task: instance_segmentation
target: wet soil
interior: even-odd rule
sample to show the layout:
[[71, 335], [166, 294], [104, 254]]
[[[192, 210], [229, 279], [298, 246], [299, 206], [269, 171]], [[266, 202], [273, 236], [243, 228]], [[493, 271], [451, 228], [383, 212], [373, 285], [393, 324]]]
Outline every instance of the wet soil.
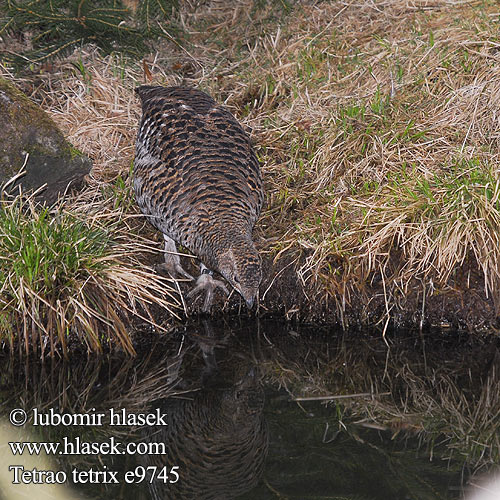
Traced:
[[[332, 281], [340, 279], [332, 276], [330, 284], [327, 279], [315, 281], [311, 278], [304, 282], [299, 273], [302, 260], [290, 255], [282, 257], [276, 262], [269, 258], [263, 258], [263, 277], [260, 290], [259, 310], [249, 312], [239, 294], [233, 293], [228, 300], [220, 295], [216, 297], [211, 313], [214, 316], [231, 313], [245, 316], [255, 314], [263, 318], [280, 318], [308, 323], [335, 325], [345, 328], [385, 327], [426, 329], [433, 328], [464, 330], [475, 333], [500, 333], [500, 302], [493, 297], [486, 295], [483, 275], [471, 259], [455, 272], [446, 283], [438, 285], [430, 279], [425, 282], [416, 278], [406, 284], [407, 291], [403, 292], [386, 276], [382, 279], [380, 273], [374, 273], [360, 286], [344, 286], [344, 292], [332, 291], [342, 289], [341, 285]], [[202, 299], [187, 300], [189, 315], [195, 315], [201, 312]], [[181, 287], [186, 296], [193, 285], [185, 282]], [[193, 275], [197, 276], [197, 269], [192, 266]]]

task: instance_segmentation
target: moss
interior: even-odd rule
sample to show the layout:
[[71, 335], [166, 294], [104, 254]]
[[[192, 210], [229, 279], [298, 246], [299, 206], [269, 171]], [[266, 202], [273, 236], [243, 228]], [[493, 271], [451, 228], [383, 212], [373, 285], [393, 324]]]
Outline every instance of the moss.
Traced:
[[[0, 129], [0, 182], [5, 182], [18, 172], [25, 164], [26, 174], [20, 181], [24, 190], [35, 189], [47, 183], [47, 188], [43, 195], [47, 201], [54, 201], [59, 192], [64, 192], [70, 182], [74, 185], [80, 183], [84, 175], [90, 170], [91, 164], [89, 159], [67, 141], [57, 126], [48, 115], [19, 90], [5, 79], [0, 79], [0, 110], [3, 120]], [[26, 152], [29, 156], [26, 162]]]
[[0, 77], [0, 91], [4, 92], [16, 105], [9, 106], [8, 108], [9, 116], [13, 123], [23, 125], [34, 124], [42, 130], [48, 128], [51, 130], [57, 130], [60, 134], [55, 124], [37, 105], [22, 92], [7, 80]]
[[70, 153], [71, 159], [78, 158], [84, 156], [83, 152], [81, 151], [77, 148], [72, 145], [68, 142], [67, 141], [67, 145]]

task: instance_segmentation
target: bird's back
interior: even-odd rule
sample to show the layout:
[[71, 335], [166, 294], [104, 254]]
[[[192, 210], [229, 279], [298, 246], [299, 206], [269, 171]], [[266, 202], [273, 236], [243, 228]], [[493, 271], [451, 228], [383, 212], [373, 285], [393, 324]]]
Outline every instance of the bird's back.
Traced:
[[159, 471], [166, 464], [179, 466], [179, 481], [174, 484], [163, 484], [157, 480], [148, 484], [154, 500], [190, 500], [194, 499], [215, 500], [236, 498], [255, 487], [262, 475], [268, 450], [268, 427], [263, 413], [264, 403], [264, 392], [255, 371], [250, 371], [238, 381], [237, 377], [249, 364], [242, 360], [240, 364], [230, 368], [232, 373], [216, 373], [213, 377], [219, 379], [216, 387], [202, 387], [182, 399], [168, 399], [155, 401], [154, 406], [166, 415], [167, 425], [154, 428], [144, 428], [145, 442], [165, 443], [166, 455], [144, 456], [143, 461], [146, 467], [156, 466]]
[[216, 245], [221, 231], [232, 225], [250, 233], [260, 213], [263, 196], [259, 164], [247, 134], [231, 113], [203, 92], [191, 88], [142, 86], [136, 90], [142, 102], [143, 115], [137, 139], [134, 173], [134, 185], [137, 201], [142, 211], [159, 230], [199, 255], [207, 246]]

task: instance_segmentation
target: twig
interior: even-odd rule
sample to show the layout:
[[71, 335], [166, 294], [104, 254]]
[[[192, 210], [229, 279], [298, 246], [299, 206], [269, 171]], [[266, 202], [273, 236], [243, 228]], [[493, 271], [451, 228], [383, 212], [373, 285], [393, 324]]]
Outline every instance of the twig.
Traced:
[[323, 401], [344, 399], [362, 397], [371, 397], [373, 398], [377, 396], [383, 396], [390, 395], [392, 392], [384, 392], [382, 393], [359, 393], [343, 395], [314, 396], [312, 397], [302, 397], [292, 398], [292, 401]]

